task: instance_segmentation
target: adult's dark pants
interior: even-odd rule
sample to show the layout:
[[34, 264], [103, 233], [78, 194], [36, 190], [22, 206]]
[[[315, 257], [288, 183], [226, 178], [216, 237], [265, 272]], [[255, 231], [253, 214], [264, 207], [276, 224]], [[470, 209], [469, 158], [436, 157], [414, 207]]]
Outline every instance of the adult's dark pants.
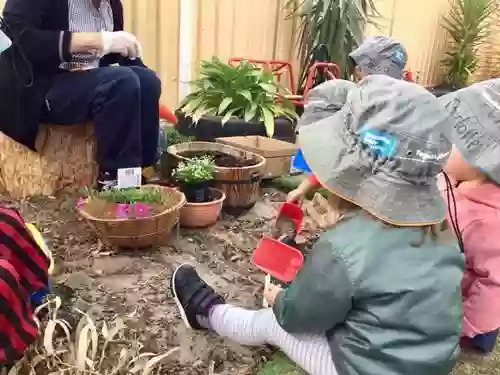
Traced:
[[161, 82], [153, 71], [143, 67], [126, 67], [110, 66], [84, 71], [62, 73], [57, 76], [46, 98], [47, 110], [44, 121], [59, 125], [69, 125], [93, 121], [97, 147], [97, 162], [102, 172], [116, 173], [117, 169], [152, 165], [156, 162], [159, 131], [159, 100], [161, 92]]

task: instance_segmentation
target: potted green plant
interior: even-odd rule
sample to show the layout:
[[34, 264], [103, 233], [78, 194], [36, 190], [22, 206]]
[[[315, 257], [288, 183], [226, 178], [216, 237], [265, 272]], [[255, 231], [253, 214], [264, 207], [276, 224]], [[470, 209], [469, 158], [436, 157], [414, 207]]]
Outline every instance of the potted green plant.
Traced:
[[179, 185], [182, 191], [185, 195], [188, 202], [192, 202], [199, 203], [208, 201], [208, 189], [214, 178], [215, 168], [215, 164], [211, 157], [204, 156], [202, 157], [195, 157], [178, 163], [177, 167], [173, 172], [173, 176], [175, 180]]
[[442, 27], [447, 31], [449, 38], [449, 42], [442, 65], [444, 71], [443, 82], [429, 90], [437, 96], [441, 96], [464, 87], [468, 84], [470, 77], [477, 68], [479, 60], [478, 55], [478, 49], [488, 34], [491, 16], [496, 9], [496, 0], [451, 0], [451, 8], [449, 13], [442, 21]]
[[234, 66], [222, 62], [215, 57], [211, 60], [202, 62], [198, 79], [190, 83], [194, 90], [183, 100], [177, 113], [178, 121], [177, 127], [182, 134], [194, 136], [200, 141], [211, 141], [216, 138], [232, 136], [259, 135], [273, 137], [284, 140], [295, 141], [295, 124], [297, 117], [291, 102], [283, 96], [283, 89], [276, 82], [272, 73], [261, 69], [246, 61]]
[[[299, 87], [303, 90], [309, 69], [315, 62], [334, 62], [339, 66], [341, 78], [347, 78], [349, 74], [348, 63], [348, 54], [354, 50], [363, 41], [365, 26], [369, 23], [375, 23], [376, 18], [380, 16], [375, 5], [376, 0], [344, 0], [340, 1], [322, 0], [287, 0], [286, 7], [290, 10], [289, 17], [297, 17], [299, 21], [299, 29], [297, 34], [299, 50], [298, 54], [301, 70]], [[315, 77], [315, 84], [322, 83], [322, 77]]]
[[225, 198], [225, 194], [221, 191], [210, 186], [214, 178], [215, 172], [215, 164], [212, 158], [208, 157], [195, 157], [178, 163], [177, 167], [173, 173], [174, 178], [180, 186], [181, 190], [186, 196], [187, 202], [180, 211], [180, 225], [186, 227], [205, 227], [214, 223], [220, 215]]

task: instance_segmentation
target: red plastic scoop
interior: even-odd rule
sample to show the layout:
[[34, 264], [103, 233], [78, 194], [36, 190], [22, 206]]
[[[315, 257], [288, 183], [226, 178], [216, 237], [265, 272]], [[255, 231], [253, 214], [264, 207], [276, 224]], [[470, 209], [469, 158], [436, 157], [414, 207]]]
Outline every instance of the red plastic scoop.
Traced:
[[259, 243], [257, 247], [253, 252], [251, 260], [254, 265], [266, 273], [285, 283], [291, 282], [303, 264], [304, 260], [303, 254], [298, 250], [279, 241], [269, 237], [264, 237]]
[[277, 223], [287, 219], [292, 222], [295, 226], [295, 234], [298, 234], [300, 231], [302, 226], [302, 222], [304, 215], [302, 208], [298, 205], [294, 203], [289, 203], [287, 202], [282, 205], [280, 210], [278, 214]]

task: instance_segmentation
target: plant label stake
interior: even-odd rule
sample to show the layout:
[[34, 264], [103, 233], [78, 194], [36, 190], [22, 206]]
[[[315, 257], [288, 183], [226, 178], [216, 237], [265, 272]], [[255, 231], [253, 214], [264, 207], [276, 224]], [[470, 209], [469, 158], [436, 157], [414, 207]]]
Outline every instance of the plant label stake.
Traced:
[[139, 166], [134, 168], [126, 168], [118, 169], [117, 174], [118, 184], [118, 188], [122, 189], [125, 188], [136, 188], [141, 186], [142, 180], [142, 170]]

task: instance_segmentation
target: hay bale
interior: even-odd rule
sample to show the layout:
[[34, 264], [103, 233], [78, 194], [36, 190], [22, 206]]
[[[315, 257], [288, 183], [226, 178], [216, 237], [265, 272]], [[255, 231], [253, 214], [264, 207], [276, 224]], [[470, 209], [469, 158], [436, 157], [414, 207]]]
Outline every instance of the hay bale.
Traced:
[[0, 191], [14, 199], [22, 199], [30, 196], [41, 195], [50, 196], [61, 191], [74, 192], [83, 187], [94, 185], [97, 172], [97, 166], [95, 162], [95, 142], [91, 124], [62, 126], [54, 125], [41, 125], [36, 144], [37, 153], [32, 151], [0, 132]]

